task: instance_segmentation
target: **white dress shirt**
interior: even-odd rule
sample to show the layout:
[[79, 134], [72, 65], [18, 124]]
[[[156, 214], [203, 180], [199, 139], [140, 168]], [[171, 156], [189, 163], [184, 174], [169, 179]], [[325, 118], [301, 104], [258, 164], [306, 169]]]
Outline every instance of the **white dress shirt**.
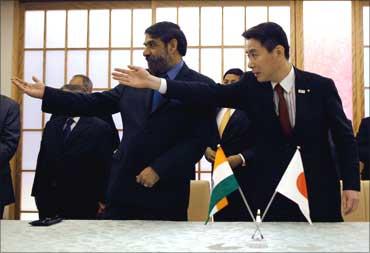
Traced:
[[[77, 124], [80, 118], [81, 117], [73, 117], [74, 122], [71, 124], [71, 132]], [[65, 124], [63, 127], [63, 130], [66, 126]]]

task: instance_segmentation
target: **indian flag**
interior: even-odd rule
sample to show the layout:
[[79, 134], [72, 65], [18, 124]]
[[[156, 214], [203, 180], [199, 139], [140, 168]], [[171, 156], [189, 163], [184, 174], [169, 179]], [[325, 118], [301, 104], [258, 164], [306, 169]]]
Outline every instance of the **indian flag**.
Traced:
[[211, 195], [208, 216], [206, 223], [208, 222], [210, 217], [228, 205], [228, 202], [226, 196], [239, 188], [238, 182], [237, 181], [230, 166], [226, 157], [221, 147], [219, 146], [216, 153], [214, 166], [212, 178], [213, 180], [213, 187]]

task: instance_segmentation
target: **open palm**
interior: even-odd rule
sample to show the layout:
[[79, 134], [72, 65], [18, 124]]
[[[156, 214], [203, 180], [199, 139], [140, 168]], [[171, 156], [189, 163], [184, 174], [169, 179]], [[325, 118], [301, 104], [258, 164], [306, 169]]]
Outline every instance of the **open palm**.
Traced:
[[11, 80], [14, 85], [19, 89], [28, 95], [35, 98], [43, 98], [44, 93], [45, 89], [45, 84], [41, 82], [38, 78], [33, 76], [32, 78], [34, 82], [33, 84], [28, 83], [25, 81], [17, 77], [12, 78]]
[[113, 73], [112, 74], [113, 79], [117, 80], [121, 84], [136, 88], [151, 88], [153, 89], [157, 88], [159, 88], [152, 84], [159, 84], [159, 78], [156, 77], [150, 74], [145, 68], [133, 66], [129, 66], [128, 65], [129, 69], [125, 69], [115, 68]]

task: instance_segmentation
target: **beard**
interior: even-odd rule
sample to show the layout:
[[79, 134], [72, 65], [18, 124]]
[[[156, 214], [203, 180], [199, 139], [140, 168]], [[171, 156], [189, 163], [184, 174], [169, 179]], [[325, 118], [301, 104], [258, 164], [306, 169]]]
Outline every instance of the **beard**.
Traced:
[[152, 56], [147, 56], [146, 58], [148, 65], [149, 70], [153, 75], [158, 76], [165, 74], [170, 68], [170, 66], [168, 56], [156, 56], [150, 55]]

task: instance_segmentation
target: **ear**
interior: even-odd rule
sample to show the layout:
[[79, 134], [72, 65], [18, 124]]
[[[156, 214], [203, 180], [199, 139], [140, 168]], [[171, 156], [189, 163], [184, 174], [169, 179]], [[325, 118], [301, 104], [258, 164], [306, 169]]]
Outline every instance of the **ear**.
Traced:
[[274, 50], [276, 55], [278, 56], [285, 57], [285, 50], [283, 46], [281, 45], [277, 45]]
[[168, 48], [169, 52], [174, 53], [179, 50], [177, 49], [178, 43], [176, 39], [174, 38], [170, 40], [168, 44]]

